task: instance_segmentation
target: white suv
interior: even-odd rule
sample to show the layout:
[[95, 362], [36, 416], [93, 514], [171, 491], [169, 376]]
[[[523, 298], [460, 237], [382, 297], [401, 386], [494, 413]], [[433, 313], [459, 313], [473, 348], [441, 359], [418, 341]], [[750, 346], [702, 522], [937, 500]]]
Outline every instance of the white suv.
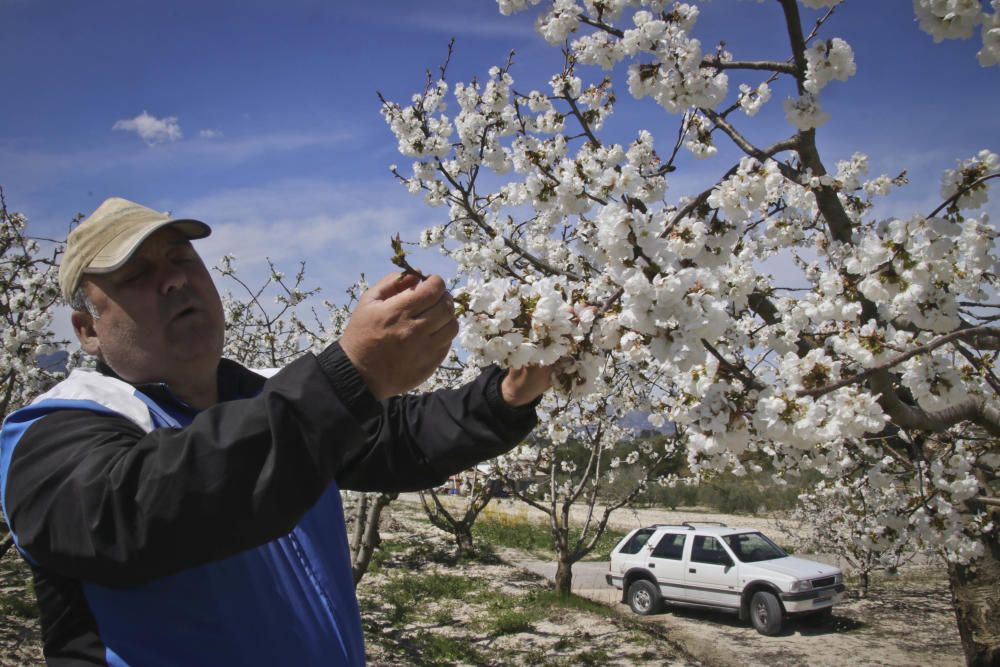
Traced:
[[773, 635], [780, 632], [785, 616], [804, 614], [830, 615], [833, 605], [842, 601], [845, 589], [841, 570], [830, 565], [790, 556], [760, 532], [749, 528], [736, 528], [698, 523], [686, 523], [679, 525], [658, 525], [634, 530], [623, 538], [612, 552], [607, 583], [623, 591], [622, 601], [627, 603], [636, 614], [656, 613], [662, 604], [715, 608], [739, 613], [742, 620], [749, 619], [760, 634]]

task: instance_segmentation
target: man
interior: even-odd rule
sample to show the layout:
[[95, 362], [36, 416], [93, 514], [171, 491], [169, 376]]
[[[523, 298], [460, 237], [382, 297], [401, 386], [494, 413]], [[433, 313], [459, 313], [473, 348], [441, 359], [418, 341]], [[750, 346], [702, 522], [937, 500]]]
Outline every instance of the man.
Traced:
[[440, 278], [391, 274], [364, 293], [341, 339], [317, 355], [307, 354], [267, 379], [221, 357], [225, 325], [219, 296], [191, 241], [211, 233], [202, 221], [173, 218], [120, 198], [108, 199], [70, 234], [59, 272], [63, 296], [74, 308], [72, 323], [83, 350], [97, 358], [97, 371], [78, 371], [29, 406], [9, 415], [0, 434], [0, 498], [17, 546], [33, 569], [47, 661], [53, 665], [363, 665], [363, 638], [351, 574], [339, 489], [402, 491], [437, 485], [451, 474], [508, 450], [535, 426], [534, 404], [550, 383], [547, 369], [504, 372], [492, 367], [466, 387], [418, 396], [399, 396], [432, 375], [458, 331], [452, 301]]

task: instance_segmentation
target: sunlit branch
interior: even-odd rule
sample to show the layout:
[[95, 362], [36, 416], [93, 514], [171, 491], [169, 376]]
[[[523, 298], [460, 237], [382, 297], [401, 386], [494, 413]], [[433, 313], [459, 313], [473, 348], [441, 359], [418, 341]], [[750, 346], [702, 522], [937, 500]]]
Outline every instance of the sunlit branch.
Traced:
[[808, 396], [815, 397], [821, 396], [836, 390], [862, 381], [881, 371], [885, 371], [913, 357], [930, 352], [944, 345], [956, 340], [963, 340], [983, 335], [1000, 336], [1000, 329], [984, 326], [962, 329], [940, 337], [924, 345], [920, 345], [877, 366], [869, 368], [862, 372], [828, 385], [810, 390], [800, 390], [796, 395], [802, 397]]

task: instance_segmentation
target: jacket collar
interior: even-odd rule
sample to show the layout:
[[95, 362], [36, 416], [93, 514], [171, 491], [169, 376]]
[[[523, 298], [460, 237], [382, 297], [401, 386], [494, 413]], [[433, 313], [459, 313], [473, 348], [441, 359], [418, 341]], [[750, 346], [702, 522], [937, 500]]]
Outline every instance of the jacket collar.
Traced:
[[[217, 378], [219, 398], [220, 402], [245, 398], [256, 395], [260, 390], [265, 382], [265, 378], [247, 369], [237, 362], [224, 358], [220, 360], [217, 372]], [[166, 383], [128, 383], [160, 404], [169, 404], [190, 411], [196, 411], [175, 396]], [[96, 370], [105, 375], [124, 381], [104, 361], [98, 360], [96, 366]]]

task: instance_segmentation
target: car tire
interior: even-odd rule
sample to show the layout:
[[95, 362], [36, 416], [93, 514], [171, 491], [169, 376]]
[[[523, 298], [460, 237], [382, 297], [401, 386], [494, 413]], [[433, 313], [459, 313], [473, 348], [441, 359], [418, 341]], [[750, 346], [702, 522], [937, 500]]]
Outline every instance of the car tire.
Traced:
[[759, 591], [753, 595], [750, 605], [750, 616], [752, 624], [758, 633], [767, 636], [774, 636], [780, 632], [783, 620], [783, 613], [780, 603], [774, 594], [764, 591]]
[[631, 584], [628, 590], [627, 599], [629, 605], [632, 611], [639, 615], [648, 615], [658, 612], [661, 606], [661, 597], [657, 586], [648, 580], [637, 580]]

